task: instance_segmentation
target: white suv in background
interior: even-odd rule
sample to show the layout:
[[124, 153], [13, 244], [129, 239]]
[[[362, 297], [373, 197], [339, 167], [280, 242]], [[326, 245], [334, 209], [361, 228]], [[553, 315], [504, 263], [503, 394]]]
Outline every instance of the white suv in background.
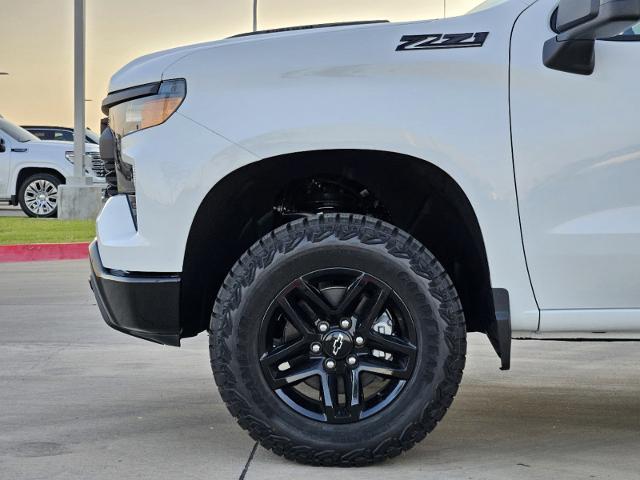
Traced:
[[[49, 126], [21, 125], [22, 127], [42, 140], [70, 141], [74, 142], [74, 129], [69, 127]], [[98, 134], [87, 128], [85, 132], [85, 142], [98, 145], [100, 136]]]
[[[57, 217], [58, 195], [58, 186], [66, 182], [66, 178], [73, 175], [73, 143], [61, 141], [43, 141], [21, 127], [12, 123], [6, 119], [0, 117], [0, 201], [7, 201], [13, 205], [20, 205], [23, 211], [30, 217]], [[86, 143], [87, 154], [92, 160], [100, 158], [98, 145]], [[92, 170], [87, 169], [86, 173], [92, 177], [97, 184], [105, 181]]]
[[[41, 140], [50, 140], [70, 142], [74, 142], [74, 129], [69, 127], [47, 126], [32, 126], [22, 125], [23, 128], [33, 134]], [[88, 152], [91, 164], [91, 168], [96, 176], [101, 177], [105, 177], [106, 173], [103, 161], [97, 152]], [[99, 145], [100, 135], [88, 128], [85, 131], [85, 140], [86, 144]]]

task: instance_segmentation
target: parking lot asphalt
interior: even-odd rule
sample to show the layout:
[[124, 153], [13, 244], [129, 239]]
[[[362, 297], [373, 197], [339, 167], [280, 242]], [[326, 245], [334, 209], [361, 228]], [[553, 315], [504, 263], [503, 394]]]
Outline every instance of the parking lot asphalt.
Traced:
[[181, 349], [158, 346], [112, 331], [102, 322], [87, 284], [88, 268], [86, 261], [0, 264], [0, 478], [9, 480], [28, 479], [282, 479], [286, 478], [310, 480], [345, 475], [351, 480], [375, 479], [638, 479], [640, 474], [640, 345], [635, 343], [597, 343], [515, 342], [513, 349], [513, 369], [509, 372], [498, 371], [498, 360], [483, 336], [471, 334], [468, 361], [461, 389], [451, 410], [433, 434], [410, 452], [379, 466], [344, 471], [302, 466], [288, 462], [257, 446], [235, 423], [218, 395], [209, 369], [206, 335], [185, 341]]

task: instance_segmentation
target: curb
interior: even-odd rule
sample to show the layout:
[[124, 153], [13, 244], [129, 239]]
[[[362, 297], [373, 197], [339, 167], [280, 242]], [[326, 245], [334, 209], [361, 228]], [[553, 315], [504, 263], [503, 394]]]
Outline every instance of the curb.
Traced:
[[83, 259], [88, 258], [88, 253], [89, 243], [62, 243], [60, 244], [32, 244], [10, 245], [0, 246], [0, 263], [44, 261], [65, 260]]

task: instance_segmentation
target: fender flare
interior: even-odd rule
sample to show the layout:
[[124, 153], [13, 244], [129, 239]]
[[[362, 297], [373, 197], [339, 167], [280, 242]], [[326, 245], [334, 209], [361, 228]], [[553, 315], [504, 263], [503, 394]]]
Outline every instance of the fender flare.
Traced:
[[37, 162], [35, 163], [31, 163], [21, 164], [19, 168], [14, 170], [13, 174], [9, 182], [9, 190], [8, 195], [11, 197], [17, 197], [19, 187], [17, 184], [18, 178], [20, 177], [20, 173], [26, 169], [33, 169], [52, 170], [56, 172], [61, 176], [66, 179], [68, 174], [65, 174], [59, 166], [53, 163], [45, 162]]

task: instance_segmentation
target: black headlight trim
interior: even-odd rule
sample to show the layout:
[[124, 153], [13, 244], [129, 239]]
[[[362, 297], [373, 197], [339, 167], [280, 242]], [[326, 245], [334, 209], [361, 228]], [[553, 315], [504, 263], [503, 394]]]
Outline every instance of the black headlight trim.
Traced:
[[103, 100], [102, 107], [102, 112], [107, 115], [112, 107], [125, 102], [141, 98], [158, 94], [162, 82], [155, 82], [112, 92]]

